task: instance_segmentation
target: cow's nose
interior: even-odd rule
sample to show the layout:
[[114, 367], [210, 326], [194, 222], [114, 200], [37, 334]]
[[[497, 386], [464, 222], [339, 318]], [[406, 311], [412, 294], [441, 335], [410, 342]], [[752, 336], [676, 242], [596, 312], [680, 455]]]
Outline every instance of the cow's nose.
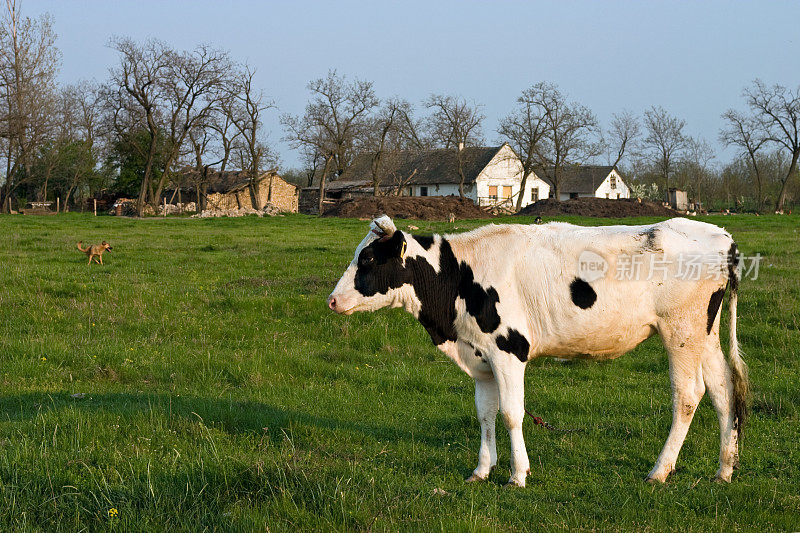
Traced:
[[336, 309], [336, 303], [337, 305], [336, 298], [333, 296], [329, 296], [328, 301], [328, 305], [330, 309], [335, 311]]

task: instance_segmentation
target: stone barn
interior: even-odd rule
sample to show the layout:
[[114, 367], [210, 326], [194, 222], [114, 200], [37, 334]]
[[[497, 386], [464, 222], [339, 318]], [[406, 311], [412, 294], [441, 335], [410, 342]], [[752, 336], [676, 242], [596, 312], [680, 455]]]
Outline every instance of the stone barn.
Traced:
[[209, 169], [205, 172], [194, 169], [183, 172], [181, 178], [181, 188], [169, 194], [174, 198], [168, 203], [196, 201], [202, 210], [258, 209], [269, 203], [286, 212], [298, 212], [298, 188], [280, 177], [276, 170], [263, 171], [256, 180], [251, 180], [249, 171], [220, 171]]

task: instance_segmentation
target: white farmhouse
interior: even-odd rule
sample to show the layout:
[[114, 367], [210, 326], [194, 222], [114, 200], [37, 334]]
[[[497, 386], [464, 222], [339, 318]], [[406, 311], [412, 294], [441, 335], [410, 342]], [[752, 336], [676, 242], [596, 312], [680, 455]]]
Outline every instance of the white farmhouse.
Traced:
[[[537, 200], [548, 198], [552, 186], [532, 173], [529, 177], [524, 191], [520, 191], [523, 171], [521, 160], [507, 143], [497, 147], [467, 147], [458, 149], [440, 149], [417, 151], [398, 151], [385, 154], [380, 161], [377, 174], [381, 189], [386, 193], [397, 193], [407, 196], [439, 196], [458, 195], [460, 179], [463, 172], [465, 195], [479, 205], [514, 207], [519, 194], [523, 194], [522, 207]], [[340, 178], [328, 184], [326, 196], [332, 199], [339, 199], [372, 194], [374, 154], [360, 154]]]
[[[591, 197], [611, 199], [619, 199], [630, 198], [630, 190], [616, 167], [608, 166], [586, 165], [582, 166], [572, 166], [564, 168], [561, 175], [560, 200], [566, 200], [579, 197]], [[545, 177], [544, 179], [550, 184], [551, 197], [555, 195], [555, 188], [549, 178]], [[546, 176], [552, 174], [552, 170], [548, 172], [539, 171], [539, 175]]]

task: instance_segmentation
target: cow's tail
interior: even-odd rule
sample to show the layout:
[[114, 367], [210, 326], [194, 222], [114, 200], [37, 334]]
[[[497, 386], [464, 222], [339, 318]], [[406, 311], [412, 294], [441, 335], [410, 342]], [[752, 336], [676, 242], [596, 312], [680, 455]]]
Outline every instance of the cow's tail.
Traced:
[[734, 397], [734, 412], [736, 419], [736, 425], [739, 442], [741, 440], [748, 413], [748, 404], [750, 389], [747, 365], [742, 358], [737, 338], [737, 308], [740, 273], [739, 265], [740, 257], [735, 242], [730, 249], [728, 260], [730, 294], [729, 301], [730, 329], [729, 350], [729, 360], [732, 370]]

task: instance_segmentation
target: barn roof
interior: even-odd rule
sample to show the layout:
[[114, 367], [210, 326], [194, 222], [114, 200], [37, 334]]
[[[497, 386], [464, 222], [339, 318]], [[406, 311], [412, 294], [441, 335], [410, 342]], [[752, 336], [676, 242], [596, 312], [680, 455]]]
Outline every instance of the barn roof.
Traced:
[[[567, 193], [593, 194], [610, 173], [615, 169], [619, 175], [619, 171], [613, 166], [584, 165], [580, 166], [571, 166], [562, 168], [560, 193]], [[544, 180], [553, 187], [553, 182], [547, 177], [547, 174], [552, 174], [552, 169], [548, 169], [548, 172], [537, 171], [537, 174]]]
[[[390, 185], [402, 182], [418, 185], [457, 184], [461, 181], [458, 170], [458, 149], [434, 149], [432, 150], [405, 150], [386, 153], [381, 164], [381, 178], [384, 185]], [[373, 153], [364, 153], [355, 157], [350, 167], [337, 179], [330, 182], [329, 189], [339, 189], [363, 186], [373, 181], [372, 168]], [[461, 155], [465, 178], [465, 184], [471, 184], [501, 149], [503, 145], [496, 147], [466, 147], [462, 149]]]

